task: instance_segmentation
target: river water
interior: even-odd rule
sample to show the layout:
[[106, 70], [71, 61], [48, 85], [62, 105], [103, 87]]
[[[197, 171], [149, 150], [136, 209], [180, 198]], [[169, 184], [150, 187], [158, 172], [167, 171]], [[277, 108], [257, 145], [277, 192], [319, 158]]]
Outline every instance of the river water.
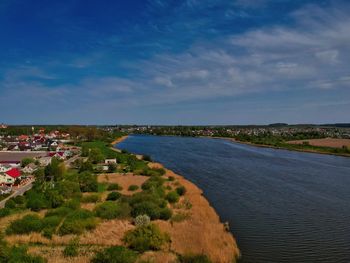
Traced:
[[153, 136], [138, 136], [130, 136], [117, 147], [134, 153], [151, 155], [152, 159], [163, 164], [168, 168], [184, 176], [202, 189], [206, 197], [219, 214], [222, 221], [228, 221], [242, 253], [241, 263], [283, 263], [350, 262], [350, 158], [256, 147], [219, 139]]

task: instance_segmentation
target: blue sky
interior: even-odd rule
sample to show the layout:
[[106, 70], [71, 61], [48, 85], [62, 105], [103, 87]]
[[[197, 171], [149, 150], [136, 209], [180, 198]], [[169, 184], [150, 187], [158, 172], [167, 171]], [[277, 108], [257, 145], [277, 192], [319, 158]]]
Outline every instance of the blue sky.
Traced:
[[34, 0], [1, 0], [0, 5], [0, 122], [12, 124], [177, 124], [263, 124], [277, 122], [300, 123], [321, 123], [350, 122], [350, 5], [349, 1], [261, 0], [183, 0], [116, 1], [66, 0], [56, 1]]

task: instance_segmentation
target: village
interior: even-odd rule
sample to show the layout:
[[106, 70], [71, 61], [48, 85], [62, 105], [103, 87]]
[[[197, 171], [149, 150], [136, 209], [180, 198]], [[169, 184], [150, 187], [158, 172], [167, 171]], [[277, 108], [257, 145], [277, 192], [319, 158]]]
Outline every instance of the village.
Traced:
[[[0, 196], [8, 195], [12, 192], [17, 191], [23, 187], [33, 182], [34, 178], [33, 173], [41, 167], [45, 167], [51, 163], [52, 158], [56, 158], [59, 160], [66, 161], [80, 154], [80, 150], [79, 147], [67, 145], [70, 141], [70, 135], [66, 133], [62, 133], [58, 131], [53, 131], [48, 133], [47, 134], [43, 128], [37, 132], [30, 135], [25, 134], [17, 136], [5, 135], [0, 135]], [[2, 124], [0, 127], [2, 129], [7, 129], [6, 125]]]

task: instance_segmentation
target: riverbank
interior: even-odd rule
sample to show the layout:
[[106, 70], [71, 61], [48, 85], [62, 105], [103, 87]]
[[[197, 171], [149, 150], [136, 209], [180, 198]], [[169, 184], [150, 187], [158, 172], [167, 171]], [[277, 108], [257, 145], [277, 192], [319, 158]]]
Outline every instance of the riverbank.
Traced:
[[350, 154], [342, 153], [336, 153], [332, 152], [322, 151], [322, 149], [315, 149], [297, 148], [294, 147], [305, 147], [301, 144], [290, 144], [291, 148], [287, 147], [270, 145], [262, 144], [256, 144], [251, 142], [245, 141], [240, 141], [233, 138], [227, 137], [217, 137], [203, 136], [203, 138], [207, 138], [218, 139], [228, 140], [233, 142], [258, 147], [265, 148], [280, 149], [284, 150], [302, 152], [313, 153], [338, 156], [346, 157], [350, 157]]
[[[169, 182], [168, 187], [175, 187], [180, 184], [186, 188], [186, 193], [182, 196], [178, 206], [174, 207], [174, 212], [182, 220], [173, 220], [169, 221], [159, 220], [154, 221], [162, 231], [169, 233], [171, 239], [170, 250], [178, 254], [203, 254], [208, 256], [213, 262], [222, 263], [230, 263], [235, 262], [240, 256], [240, 252], [235, 239], [222, 222], [214, 209], [203, 195], [203, 191], [193, 183], [187, 180], [182, 176], [177, 174], [170, 170], [165, 168], [162, 164], [150, 162], [148, 165], [152, 168], [163, 168], [166, 172], [164, 177], [173, 179], [173, 183]], [[171, 261], [161, 261], [164, 262], [173, 262]]]
[[116, 139], [112, 142], [111, 143], [112, 146], [114, 146], [128, 138], [128, 135], [126, 135], [121, 137], [120, 137]]

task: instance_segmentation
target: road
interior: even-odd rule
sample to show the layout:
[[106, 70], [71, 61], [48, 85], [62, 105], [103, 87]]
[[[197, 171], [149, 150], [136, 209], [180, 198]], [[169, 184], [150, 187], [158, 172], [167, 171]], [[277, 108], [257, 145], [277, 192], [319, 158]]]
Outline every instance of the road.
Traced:
[[19, 195], [23, 195], [24, 193], [32, 188], [33, 184], [33, 182], [31, 182], [25, 185], [13, 192], [10, 196], [5, 199], [1, 201], [0, 202], [0, 208], [4, 208], [6, 201], [10, 199], [11, 198], [15, 197]]
[[81, 154], [78, 154], [69, 159], [64, 162], [68, 169], [70, 167], [71, 163], [72, 163], [78, 159], [79, 157], [80, 159]]

